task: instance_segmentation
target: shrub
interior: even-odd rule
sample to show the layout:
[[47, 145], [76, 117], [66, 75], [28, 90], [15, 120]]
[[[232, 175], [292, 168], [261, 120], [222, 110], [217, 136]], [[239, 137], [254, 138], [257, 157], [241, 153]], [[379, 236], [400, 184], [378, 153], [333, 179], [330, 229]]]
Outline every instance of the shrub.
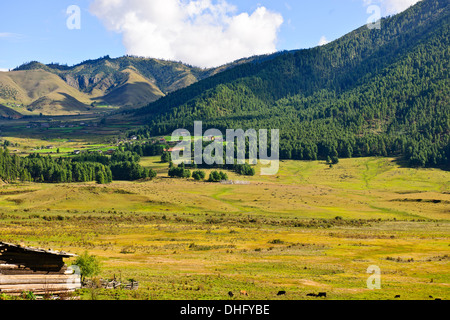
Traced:
[[192, 172], [192, 176], [195, 180], [200, 181], [200, 180], [204, 180], [206, 176], [206, 173], [203, 171], [199, 170]]
[[223, 181], [229, 180], [228, 179], [228, 175], [224, 172], [220, 171], [219, 173], [220, 177], [220, 180]]
[[282, 244], [285, 242], [280, 239], [274, 239], [270, 241], [267, 243], [274, 244]]
[[171, 161], [171, 154], [168, 152], [166, 151], [165, 150], [161, 156], [161, 162], [166, 163]]
[[11, 299], [10, 298], [9, 296], [4, 293], [1, 293], [0, 296], [0, 301], [7, 300]]
[[190, 170], [184, 168], [184, 166], [180, 166], [178, 167], [172, 167], [170, 168], [168, 173], [169, 177], [190, 178], [191, 177], [191, 173]]
[[242, 164], [236, 165], [235, 170], [235, 172], [241, 175], [252, 176], [256, 175], [254, 174], [256, 173], [254, 168], [249, 165], [250, 164], [244, 163], [246, 164], [240, 165]]
[[88, 277], [92, 277], [98, 275], [100, 272], [100, 263], [97, 257], [93, 255], [89, 255], [87, 251], [85, 251], [82, 255], [78, 256], [74, 264], [78, 266], [80, 269], [82, 281], [83, 281]]
[[22, 292], [22, 298], [28, 300], [36, 300], [36, 298], [35, 294], [31, 291], [26, 291]]
[[212, 171], [210, 174], [208, 181], [209, 182], [219, 182], [221, 181], [228, 180], [228, 176], [225, 172], [219, 171], [221, 172], [216, 171]]
[[156, 178], [157, 174], [157, 172], [155, 170], [151, 169], [149, 169], [148, 176], [151, 180], [155, 178]]

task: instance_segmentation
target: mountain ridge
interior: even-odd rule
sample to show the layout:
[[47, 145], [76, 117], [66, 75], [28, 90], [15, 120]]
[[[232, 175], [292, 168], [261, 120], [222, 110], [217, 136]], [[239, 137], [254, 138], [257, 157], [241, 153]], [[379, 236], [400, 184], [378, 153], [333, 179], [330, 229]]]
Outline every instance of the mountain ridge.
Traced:
[[261, 59], [266, 56], [244, 58], [217, 68], [203, 69], [178, 62], [131, 56], [126, 56], [115, 58], [105, 56], [97, 59], [87, 60], [72, 66], [63, 65], [55, 63], [45, 64], [35, 61], [25, 63], [9, 72], [0, 72], [0, 102], [6, 107], [23, 106], [13, 109], [24, 115], [41, 113], [45, 115], [72, 114], [95, 112], [95, 105], [108, 105], [116, 108], [129, 109], [141, 107], [159, 99], [167, 94], [188, 86], [198, 81], [233, 67], [255, 59]]

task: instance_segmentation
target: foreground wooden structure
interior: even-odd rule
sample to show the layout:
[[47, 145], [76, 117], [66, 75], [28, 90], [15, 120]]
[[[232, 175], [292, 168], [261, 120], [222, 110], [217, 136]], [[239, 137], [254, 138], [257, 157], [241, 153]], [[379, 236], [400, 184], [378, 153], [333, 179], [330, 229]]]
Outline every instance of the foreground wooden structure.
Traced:
[[72, 292], [76, 289], [81, 288], [81, 283], [80, 276], [64, 264], [63, 258], [75, 257], [75, 255], [68, 253], [22, 246], [4, 242], [0, 242], [0, 294], [3, 293], [10, 295], [18, 295], [22, 293], [31, 291], [35, 294], [44, 295], [51, 295], [55, 294], [62, 295]]

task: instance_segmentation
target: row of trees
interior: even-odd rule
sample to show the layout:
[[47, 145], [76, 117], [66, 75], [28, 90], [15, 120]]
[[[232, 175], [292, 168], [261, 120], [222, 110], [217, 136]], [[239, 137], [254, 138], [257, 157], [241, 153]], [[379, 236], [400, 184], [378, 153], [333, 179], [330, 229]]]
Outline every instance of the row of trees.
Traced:
[[140, 156], [158, 156], [163, 154], [164, 150], [164, 146], [161, 145], [150, 141], [147, 141], [143, 143], [126, 143], [123, 147], [124, 151], [130, 151]]
[[[169, 177], [175, 178], [189, 178], [192, 176], [195, 180], [200, 181], [205, 180], [206, 176], [205, 171], [200, 170], [196, 170], [192, 172], [188, 169], [187, 169], [185, 164], [181, 164], [177, 166], [174, 166], [173, 163], [170, 163], [169, 168]], [[209, 176], [207, 182], [217, 182], [224, 181], [228, 180], [228, 176], [225, 172], [221, 171], [212, 171]]]
[[6, 149], [0, 150], [0, 178], [5, 181], [13, 181], [19, 179], [22, 181], [29, 181], [50, 183], [81, 182], [96, 181], [101, 184], [109, 183], [115, 180], [135, 180], [147, 178], [154, 178], [156, 174], [155, 170], [144, 168], [138, 164], [139, 156], [128, 152], [118, 152], [110, 157], [97, 153], [82, 155], [73, 158], [53, 158], [49, 156], [42, 156], [38, 154], [32, 154], [23, 158], [16, 155], [11, 155]]

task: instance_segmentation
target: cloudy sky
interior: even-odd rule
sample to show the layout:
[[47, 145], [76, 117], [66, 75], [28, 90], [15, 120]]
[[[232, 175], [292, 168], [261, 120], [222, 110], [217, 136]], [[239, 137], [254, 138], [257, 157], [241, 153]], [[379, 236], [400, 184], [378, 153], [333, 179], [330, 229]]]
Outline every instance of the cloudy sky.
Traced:
[[126, 54], [180, 61], [200, 67], [214, 67], [244, 57], [284, 50], [307, 48], [325, 44], [367, 23], [374, 13], [373, 6], [377, 7], [383, 16], [399, 13], [420, 0], [277, 0], [143, 0], [16, 0], [0, 2], [0, 70], [7, 70], [29, 61], [36, 60], [46, 63], [56, 62], [70, 65], [107, 55], [118, 57]]

